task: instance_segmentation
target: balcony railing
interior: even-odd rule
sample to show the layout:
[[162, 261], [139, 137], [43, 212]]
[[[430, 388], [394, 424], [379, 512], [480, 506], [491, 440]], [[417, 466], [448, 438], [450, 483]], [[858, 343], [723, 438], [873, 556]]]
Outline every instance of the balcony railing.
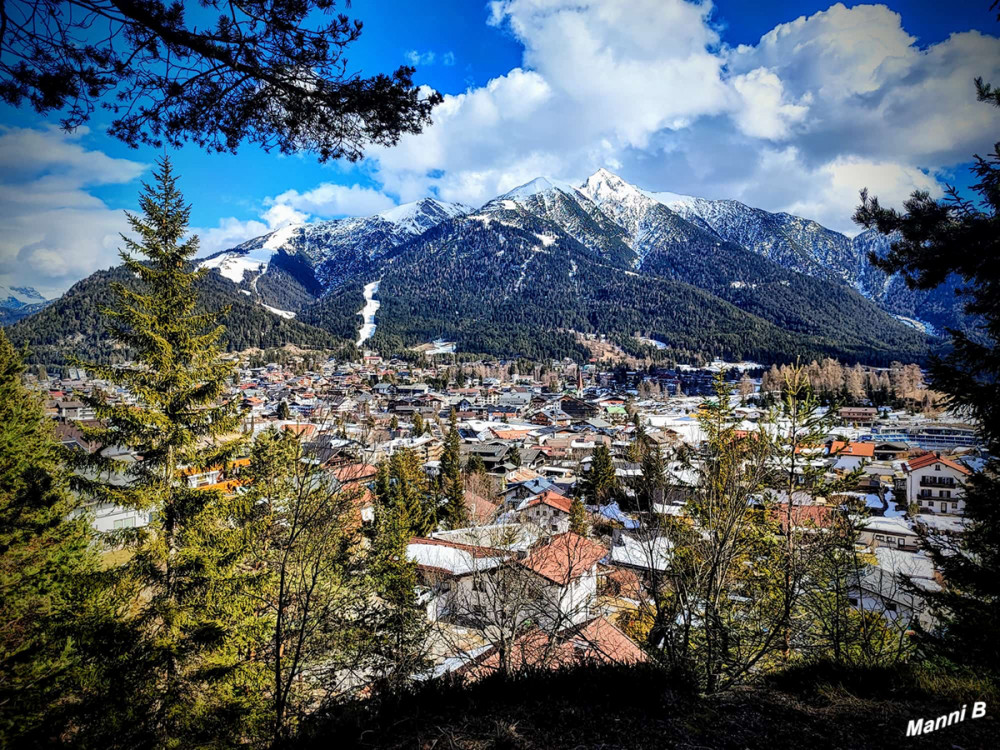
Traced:
[[952, 488], [956, 486], [956, 483], [954, 479], [949, 477], [941, 477], [941, 478], [930, 476], [921, 477], [920, 486], [925, 487], [941, 487]]

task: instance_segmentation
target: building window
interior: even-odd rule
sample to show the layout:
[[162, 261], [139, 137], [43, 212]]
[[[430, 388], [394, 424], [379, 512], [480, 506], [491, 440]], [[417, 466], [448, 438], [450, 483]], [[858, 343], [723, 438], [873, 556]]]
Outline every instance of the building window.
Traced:
[[941, 471], [941, 465], [939, 464], [935, 464], [935, 471]]

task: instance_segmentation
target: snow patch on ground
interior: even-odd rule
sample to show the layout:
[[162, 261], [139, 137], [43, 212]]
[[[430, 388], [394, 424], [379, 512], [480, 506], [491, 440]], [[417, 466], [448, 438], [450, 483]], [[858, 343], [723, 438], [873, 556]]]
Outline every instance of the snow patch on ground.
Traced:
[[261, 303], [262, 306], [269, 311], [277, 315], [286, 319], [291, 319], [295, 318], [295, 312], [287, 311], [272, 307], [268, 305]]
[[548, 247], [554, 244], [558, 240], [555, 236], [547, 234], [535, 233], [535, 236], [542, 242], [543, 246]]
[[272, 253], [270, 249], [261, 248], [244, 252], [234, 252], [224, 253], [201, 262], [200, 267], [217, 270], [221, 275], [237, 284], [242, 282], [246, 273], [262, 274], [268, 267]]
[[292, 237], [301, 225], [297, 224], [290, 224], [275, 231], [269, 235], [263, 244], [263, 248], [274, 251], [280, 249], [290, 241]]
[[658, 350], [664, 350], [668, 347], [665, 343], [651, 338], [645, 337], [638, 337], [638, 341], [642, 344], [655, 347]]
[[376, 328], [375, 319], [375, 315], [380, 306], [380, 301], [373, 298], [374, 294], [378, 291], [380, 280], [376, 280], [365, 285], [364, 290], [365, 303], [359, 314], [363, 316], [364, 321], [360, 329], [356, 345], [359, 346], [364, 342], [372, 337]]
[[938, 335], [937, 331], [934, 326], [926, 322], [900, 315], [893, 314], [893, 317], [908, 326], [928, 335]]

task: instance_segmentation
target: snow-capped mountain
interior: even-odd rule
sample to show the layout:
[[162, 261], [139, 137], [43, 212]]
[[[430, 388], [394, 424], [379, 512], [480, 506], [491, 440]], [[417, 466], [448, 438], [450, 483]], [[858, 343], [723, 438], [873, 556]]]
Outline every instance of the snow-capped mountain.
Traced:
[[401, 205], [368, 217], [355, 217], [304, 224], [289, 225], [202, 260], [199, 266], [215, 270], [239, 285], [263, 304], [284, 313], [296, 311], [327, 291], [364, 272], [369, 265], [397, 246], [447, 220], [467, 213], [473, 209], [467, 206], [426, 198], [419, 201]]
[[23, 286], [8, 287], [0, 284], [0, 324], [6, 324], [17, 320], [41, 309], [51, 302], [31, 287]]
[[31, 287], [22, 286], [8, 287], [0, 284], [0, 307], [8, 309], [16, 309], [28, 305], [43, 303], [48, 300]]

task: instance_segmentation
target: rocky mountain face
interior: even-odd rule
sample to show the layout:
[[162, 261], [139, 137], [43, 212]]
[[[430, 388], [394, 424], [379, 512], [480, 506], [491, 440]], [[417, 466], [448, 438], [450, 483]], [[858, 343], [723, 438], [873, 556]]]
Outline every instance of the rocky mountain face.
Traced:
[[578, 186], [541, 177], [489, 201], [478, 210], [429, 198], [371, 216], [289, 226], [199, 261], [242, 299], [278, 316], [298, 321], [350, 342], [358, 336], [364, 284], [379, 280], [376, 331], [369, 344], [385, 353], [404, 350], [440, 337], [457, 342], [460, 351], [531, 356], [586, 356], [579, 334], [604, 334], [627, 351], [639, 354], [655, 349], [675, 358], [707, 354], [782, 362], [790, 356], [833, 356], [870, 362], [922, 359], [934, 341], [922, 334], [960, 319], [952, 288], [918, 293], [869, 264], [867, 252], [885, 253], [887, 240], [868, 231], [852, 239], [800, 217], [771, 213], [733, 201], [717, 201], [643, 190], [602, 168]]
[[266, 305], [294, 313], [326, 292], [369, 272], [375, 264], [394, 248], [434, 227], [438, 223], [472, 211], [469, 207], [426, 198], [420, 201], [399, 206], [369, 217], [356, 217], [284, 227], [264, 236], [250, 240], [234, 248], [216, 254], [202, 261], [201, 266], [216, 270]]

